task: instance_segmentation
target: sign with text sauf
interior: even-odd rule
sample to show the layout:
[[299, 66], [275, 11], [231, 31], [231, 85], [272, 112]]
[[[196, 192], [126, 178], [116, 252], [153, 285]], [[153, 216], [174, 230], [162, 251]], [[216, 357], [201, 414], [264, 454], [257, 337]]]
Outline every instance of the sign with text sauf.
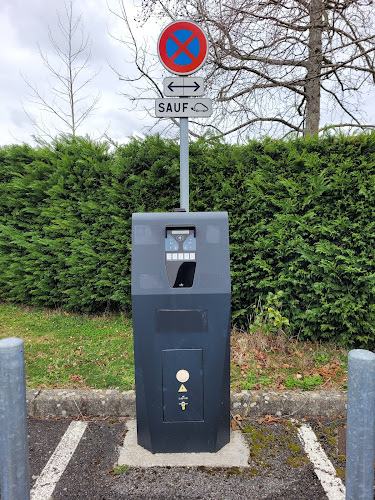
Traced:
[[186, 98], [174, 99], [162, 98], [155, 101], [155, 112], [157, 117], [187, 117], [185, 118], [194, 117], [209, 117], [212, 113], [212, 103], [211, 99], [205, 98], [196, 98], [184, 99]]

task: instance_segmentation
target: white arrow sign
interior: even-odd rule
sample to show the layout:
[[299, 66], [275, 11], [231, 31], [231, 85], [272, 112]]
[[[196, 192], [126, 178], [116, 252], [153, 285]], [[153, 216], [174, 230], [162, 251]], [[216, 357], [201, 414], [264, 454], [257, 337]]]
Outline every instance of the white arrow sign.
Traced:
[[156, 117], [179, 117], [183, 118], [196, 117], [208, 117], [212, 115], [212, 100], [207, 98], [187, 99], [183, 98], [177, 99], [168, 99], [163, 98], [155, 100], [155, 109]]
[[175, 77], [168, 77], [163, 80], [164, 88], [164, 92], [165, 96], [175, 97], [179, 97], [181, 96], [185, 97], [202, 96], [204, 92], [204, 82], [203, 78], [199, 77], [195, 78]]

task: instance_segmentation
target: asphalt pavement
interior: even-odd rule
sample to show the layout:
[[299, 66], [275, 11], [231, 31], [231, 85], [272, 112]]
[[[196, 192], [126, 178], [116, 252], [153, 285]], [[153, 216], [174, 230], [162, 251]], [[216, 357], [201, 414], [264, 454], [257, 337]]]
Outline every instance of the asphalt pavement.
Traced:
[[239, 433], [247, 453], [247, 465], [212, 466], [203, 461], [190, 466], [178, 459], [172, 465], [156, 466], [151, 462], [138, 466], [127, 453], [125, 437], [135, 428], [135, 392], [101, 391], [27, 391], [31, 489], [31, 500], [88, 499], [97, 500], [136, 499], [161, 500], [189, 499], [222, 500], [246, 499], [259, 500], [317, 500], [345, 500], [345, 430], [346, 394], [326, 391], [303, 393], [295, 392], [273, 393], [245, 391], [232, 395], [232, 434]]
[[[68, 433], [73, 421], [66, 419], [29, 419], [29, 437], [31, 489], [31, 500], [52, 500], [89, 498], [95, 500], [139, 499], [162, 500], [188, 499], [221, 500], [247, 499], [258, 500], [320, 500], [324, 499], [339, 500], [345, 498], [342, 488], [331, 489], [328, 493], [317, 474], [314, 463], [310, 459], [298, 434], [301, 424], [313, 429], [333, 468], [332, 480], [343, 478], [345, 467], [345, 459], [337, 453], [337, 429], [344, 426], [345, 418], [328, 418], [298, 421], [283, 419], [268, 419], [245, 419], [241, 421], [243, 429], [239, 430], [245, 438], [249, 451], [247, 467], [170, 466], [160, 467], [138, 467], [131, 464], [118, 465], [119, 454], [127, 432], [127, 419], [75, 420], [73, 424], [81, 423], [85, 426], [83, 434], [63, 469], [61, 476], [57, 477], [59, 466], [55, 452], [64, 436]], [[55, 454], [55, 463], [48, 467], [48, 463]], [[64, 449], [69, 448], [65, 443]]]

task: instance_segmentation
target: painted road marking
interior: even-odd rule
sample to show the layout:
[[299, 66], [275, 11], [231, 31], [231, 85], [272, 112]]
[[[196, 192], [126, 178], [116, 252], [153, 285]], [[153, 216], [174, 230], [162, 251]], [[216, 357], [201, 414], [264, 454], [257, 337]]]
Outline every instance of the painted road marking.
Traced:
[[77, 447], [87, 427], [87, 422], [79, 421], [72, 421], [59, 443], [34, 485], [30, 494], [31, 500], [49, 500], [55, 488], [57, 483], [65, 470]]
[[320, 481], [325, 492], [329, 500], [345, 500], [345, 487], [340, 478], [337, 477], [335, 469], [333, 465], [328, 458], [320, 444], [315, 434], [310, 426], [303, 424], [298, 429], [298, 434], [308, 456], [313, 465], [315, 473]]

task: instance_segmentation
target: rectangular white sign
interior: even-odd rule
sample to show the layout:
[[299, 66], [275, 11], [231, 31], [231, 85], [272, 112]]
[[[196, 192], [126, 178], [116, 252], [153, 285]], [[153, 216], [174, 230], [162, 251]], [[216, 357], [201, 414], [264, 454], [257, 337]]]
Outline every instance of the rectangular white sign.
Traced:
[[204, 92], [204, 79], [200, 77], [177, 77], [169, 77], [165, 78], [163, 82], [164, 90], [164, 95], [172, 97], [195, 97], [202, 96]]
[[175, 99], [161, 98], [155, 100], [155, 109], [156, 117], [208, 117], [212, 115], [212, 100], [207, 98], [190, 98], [192, 99], [179, 98]]

